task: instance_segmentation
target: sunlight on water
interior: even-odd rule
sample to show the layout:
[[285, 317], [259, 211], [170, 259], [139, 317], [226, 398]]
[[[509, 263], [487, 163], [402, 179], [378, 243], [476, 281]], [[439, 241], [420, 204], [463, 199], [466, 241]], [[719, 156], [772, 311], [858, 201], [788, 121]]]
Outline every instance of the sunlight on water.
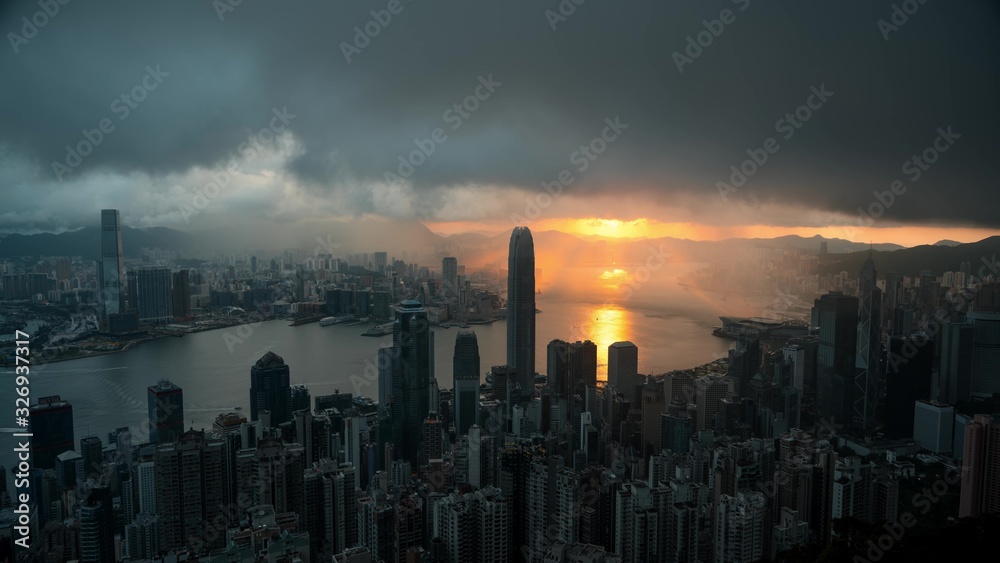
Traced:
[[607, 374], [608, 347], [615, 342], [629, 340], [630, 335], [629, 324], [630, 313], [626, 310], [615, 305], [594, 306], [587, 322], [583, 323], [583, 339], [591, 339], [597, 347], [598, 379], [606, 382]]

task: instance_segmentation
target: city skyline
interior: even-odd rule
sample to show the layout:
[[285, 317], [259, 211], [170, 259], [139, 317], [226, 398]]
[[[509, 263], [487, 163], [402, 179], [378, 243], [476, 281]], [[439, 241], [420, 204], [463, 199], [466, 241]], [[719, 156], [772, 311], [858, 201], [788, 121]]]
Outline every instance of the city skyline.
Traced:
[[1000, 224], [996, 178], [1000, 177], [1000, 4], [989, 0], [891, 0], [869, 3], [732, 0], [617, 2], [576, 0], [299, 2], [93, 3], [36, 0], [0, 4], [3, 125], [0, 129], [0, 381], [0, 401], [12, 408], [0, 433], [0, 563], [879, 563], [974, 560], [1000, 529]]

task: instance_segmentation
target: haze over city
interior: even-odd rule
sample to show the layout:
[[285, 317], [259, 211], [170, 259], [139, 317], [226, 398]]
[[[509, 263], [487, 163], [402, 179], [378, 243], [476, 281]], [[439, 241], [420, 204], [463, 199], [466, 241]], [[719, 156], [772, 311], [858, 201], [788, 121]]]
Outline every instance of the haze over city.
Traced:
[[961, 561], [983, 558], [1000, 530], [1000, 158], [1000, 3], [988, 0], [889, 0], [855, 3], [743, 0], [426, 2], [406, 0], [160, 2], [37, 0], [0, 5], [0, 69], [0, 402], [14, 409], [0, 421], [0, 562], [427, 563], [699, 563]]

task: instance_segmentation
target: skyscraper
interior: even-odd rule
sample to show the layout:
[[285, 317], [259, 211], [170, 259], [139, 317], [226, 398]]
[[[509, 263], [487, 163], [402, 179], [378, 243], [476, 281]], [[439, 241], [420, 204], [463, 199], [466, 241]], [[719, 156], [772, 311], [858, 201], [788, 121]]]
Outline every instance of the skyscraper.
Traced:
[[477, 337], [473, 331], [460, 331], [456, 337], [453, 365], [453, 389], [455, 409], [455, 431], [458, 436], [466, 434], [470, 426], [477, 423], [479, 407], [480, 360]]
[[31, 445], [33, 464], [35, 468], [44, 469], [55, 469], [56, 456], [66, 451], [72, 450], [74, 446], [74, 430], [72, 405], [57, 395], [40, 398], [37, 404], [29, 408], [30, 429], [33, 434]]
[[964, 438], [964, 448], [960, 494], [959, 517], [976, 517], [982, 514], [1000, 512], [1000, 423], [988, 415], [978, 414], [966, 426]]
[[882, 292], [876, 285], [877, 275], [870, 252], [862, 267], [859, 280], [857, 353], [855, 363], [854, 401], [853, 405], [852, 424], [855, 428], [866, 431], [874, 428], [876, 406], [881, 378], [879, 361], [882, 354], [881, 325], [881, 312]]
[[169, 443], [178, 440], [184, 430], [183, 403], [183, 396], [182, 389], [171, 382], [164, 379], [147, 388], [147, 402], [148, 408], [150, 440], [151, 444]]
[[251, 421], [260, 420], [262, 411], [270, 411], [270, 427], [276, 427], [282, 423], [290, 420], [289, 406], [290, 398], [290, 369], [281, 357], [269, 351], [257, 361], [251, 369], [251, 382], [250, 395]]
[[137, 275], [139, 320], [147, 322], [162, 324], [169, 323], [173, 317], [172, 277], [169, 268], [140, 268]]
[[125, 308], [123, 288], [123, 262], [120, 219], [119, 211], [114, 209], [106, 209], [101, 211], [101, 259], [99, 280], [100, 288], [99, 298], [103, 306], [104, 316], [126, 312]]
[[886, 375], [886, 392], [885, 437], [893, 439], [911, 438], [913, 434], [914, 409], [916, 400], [928, 400], [931, 395], [932, 372], [934, 351], [932, 342], [929, 343], [926, 335], [919, 333], [910, 338], [891, 337], [889, 341], [890, 352], [888, 357]]
[[817, 352], [817, 376], [818, 398], [820, 414], [825, 417], [833, 417], [835, 421], [845, 422], [851, 420], [854, 406], [853, 395], [856, 364], [858, 325], [858, 299], [838, 292], [831, 292], [815, 300], [813, 311], [813, 325], [819, 327], [819, 346]]
[[457, 296], [458, 288], [458, 269], [457, 258], [453, 257], [445, 257], [442, 261], [442, 279], [444, 283], [445, 291], [445, 297], [450, 300], [453, 297]]
[[549, 387], [556, 393], [561, 396], [565, 396], [566, 383], [568, 376], [568, 366], [569, 344], [561, 339], [554, 339], [547, 345], [547, 378]]
[[419, 464], [422, 439], [422, 425], [430, 409], [430, 375], [431, 359], [430, 332], [426, 310], [418, 300], [404, 300], [397, 309], [393, 329], [393, 345], [396, 350], [393, 361], [393, 441], [401, 459], [405, 459], [415, 466]]
[[638, 347], [630, 341], [620, 341], [610, 345], [608, 351], [608, 385], [612, 386], [622, 393], [631, 401], [635, 401], [635, 387], [641, 385], [642, 381], [638, 374]]
[[584, 386], [596, 386], [597, 366], [597, 347], [590, 339], [585, 341], [577, 341], [569, 345], [568, 352], [568, 374], [565, 393], [567, 397], [571, 397], [578, 391], [582, 395]]
[[513, 229], [510, 240], [508, 262], [507, 327], [507, 365], [515, 371], [515, 375], [520, 385], [522, 401], [533, 397], [535, 369], [535, 266], [533, 240], [530, 230], [526, 227], [519, 227]]
[[174, 273], [172, 277], [172, 312], [174, 317], [184, 317], [190, 314], [190, 292], [189, 271], [185, 269]]
[[958, 401], [971, 401], [973, 366], [974, 326], [968, 323], [947, 323], [942, 325], [940, 333], [940, 383], [939, 388], [931, 391], [937, 393], [937, 400], [954, 405]]

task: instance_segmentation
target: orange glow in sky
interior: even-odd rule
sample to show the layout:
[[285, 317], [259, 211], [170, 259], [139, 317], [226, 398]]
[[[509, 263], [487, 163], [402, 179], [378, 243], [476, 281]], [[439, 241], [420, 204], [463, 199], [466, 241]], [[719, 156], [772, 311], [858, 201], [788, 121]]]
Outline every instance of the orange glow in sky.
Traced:
[[[933, 243], [946, 239], [962, 242], [974, 242], [999, 234], [994, 230], [977, 228], [908, 226], [876, 228], [872, 227], [838, 226], [814, 227], [788, 227], [765, 225], [737, 225], [729, 226], [679, 222], [662, 222], [649, 218], [613, 219], [592, 217], [588, 218], [557, 218], [543, 219], [527, 224], [534, 231], [554, 230], [582, 237], [625, 238], [656, 238], [667, 237], [696, 240], [721, 240], [729, 238], [772, 238], [787, 235], [798, 235], [806, 238], [818, 235], [828, 238], [839, 238], [857, 242], [894, 243], [909, 247]], [[427, 222], [426, 227], [437, 233], [444, 235], [475, 231], [498, 232], [512, 228], [513, 224], [497, 223], [476, 223], [464, 222]]]

